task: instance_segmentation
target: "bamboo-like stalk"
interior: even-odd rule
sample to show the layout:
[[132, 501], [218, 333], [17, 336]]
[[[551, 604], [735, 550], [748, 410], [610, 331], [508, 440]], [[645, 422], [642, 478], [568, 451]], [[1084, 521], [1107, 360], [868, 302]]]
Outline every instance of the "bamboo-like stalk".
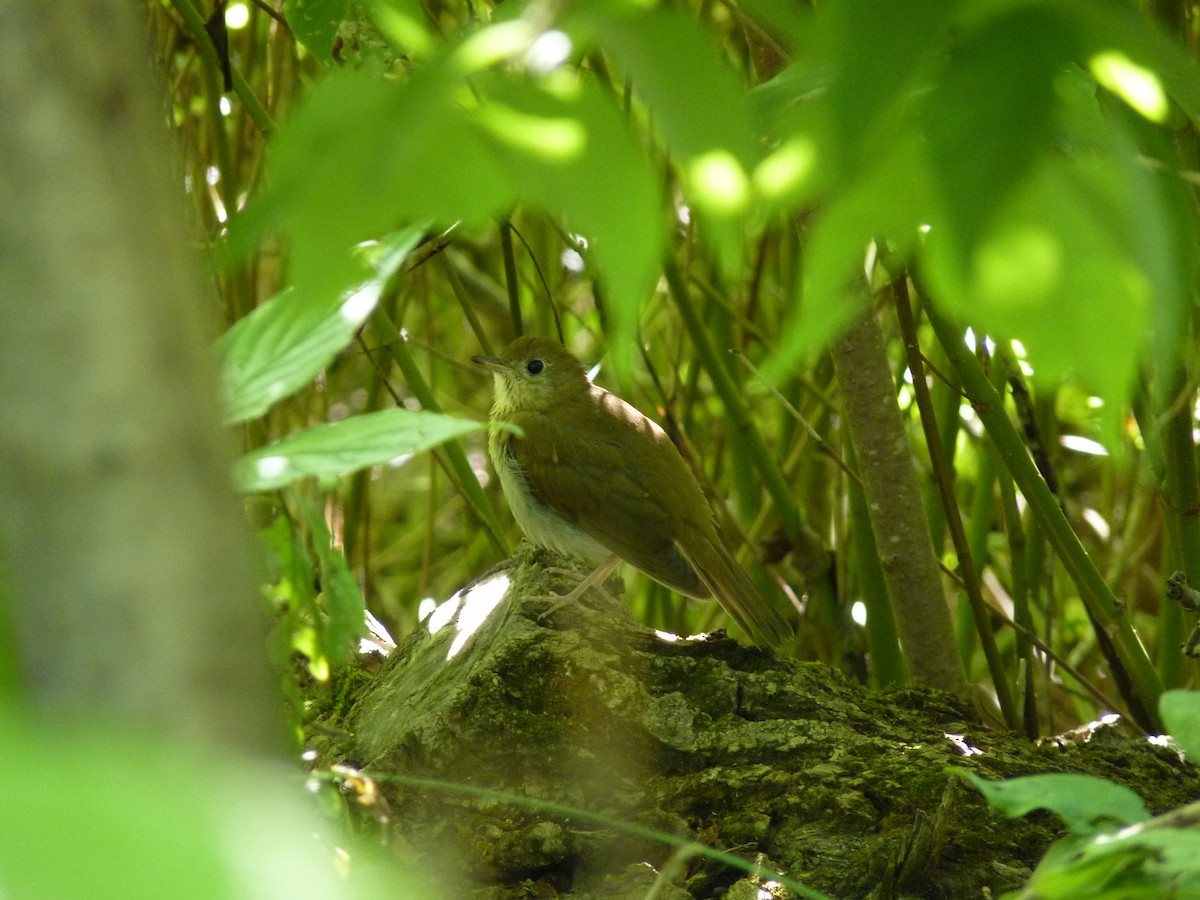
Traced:
[[[1196, 393], [1195, 385], [1186, 384], [1181, 372], [1170, 383], [1171, 390], [1159, 391], [1163, 396], [1161, 406], [1165, 406], [1156, 417], [1160, 427], [1163, 474], [1161, 493], [1164, 503], [1164, 518], [1174, 565], [1185, 574], [1193, 585], [1200, 584], [1200, 494], [1196, 463], [1196, 449], [1192, 435]], [[1159, 661], [1165, 684], [1174, 687], [1180, 686], [1185, 676], [1182, 655], [1178, 649], [1183, 635], [1181, 608], [1165, 600], [1159, 620]]]
[[847, 430], [854, 445], [873, 532], [903, 648], [915, 680], [924, 685], [965, 695], [968, 688], [960, 657], [955, 648], [954, 631], [911, 450], [899, 410], [882, 330], [873, 310], [868, 308], [831, 348], [839, 385]]
[[926, 307], [926, 314], [966, 392], [1006, 466], [1074, 582], [1096, 625], [1110, 637], [1119, 663], [1125, 670], [1133, 695], [1124, 697], [1140, 727], [1150, 730], [1158, 729], [1157, 701], [1163, 689], [1159, 676], [1120, 604], [1090, 558], [1063, 514], [1057, 500], [1037, 471], [1020, 437], [1005, 412], [1002, 400], [963, 341], [961, 330], [930, 302]]
[[[510, 550], [495, 511], [459, 445], [451, 442], [434, 451], [455, 486], [487, 530], [489, 538], [496, 549], [505, 554]], [[382, 344], [388, 349], [413, 393], [424, 409], [440, 412], [440, 406], [421, 372], [407, 351], [407, 345], [386, 311], [377, 307], [370, 318], [371, 324], [380, 334]]]
[[[208, 64], [215, 69], [221, 68], [217, 52], [207, 31], [203, 19], [190, 0], [171, 0], [173, 6], [179, 13]], [[269, 114], [245, 79], [237, 69], [233, 67], [232, 71], [234, 91], [242, 102], [255, 125], [265, 136], [274, 132], [276, 126]]]

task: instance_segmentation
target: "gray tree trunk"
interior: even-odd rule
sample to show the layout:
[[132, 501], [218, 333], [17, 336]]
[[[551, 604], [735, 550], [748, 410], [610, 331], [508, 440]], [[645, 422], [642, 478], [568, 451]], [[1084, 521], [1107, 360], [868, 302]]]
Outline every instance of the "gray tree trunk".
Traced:
[[265, 616], [255, 586], [247, 533], [228, 479], [229, 447], [221, 435], [204, 323], [205, 292], [186, 229], [181, 178], [172, 162], [163, 106], [140, 23], [131, 5], [117, 0], [23, 0], [0, 4], [0, 528], [20, 689], [36, 708], [55, 715], [135, 722], [184, 738], [240, 744], [242, 749], [267, 750], [282, 734], [264, 653]]

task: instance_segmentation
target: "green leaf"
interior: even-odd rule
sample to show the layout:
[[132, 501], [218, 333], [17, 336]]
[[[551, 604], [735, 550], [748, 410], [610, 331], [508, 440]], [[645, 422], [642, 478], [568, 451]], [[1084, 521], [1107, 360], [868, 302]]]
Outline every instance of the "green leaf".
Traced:
[[869, 163], [894, 139], [890, 125], [913, 94], [913, 80], [930, 59], [943, 55], [952, 15], [958, 3], [953, 0], [927, 0], [918, 4], [901, 0], [881, 0], [869, 3], [848, 2], [820, 4], [812, 41], [813, 66], [828, 73], [829, 87], [813, 101], [824, 128], [830, 129], [831, 147], [825, 164], [851, 172], [861, 161]]
[[989, 804], [1011, 817], [1018, 817], [1038, 809], [1050, 810], [1062, 818], [1072, 832], [1080, 834], [1091, 832], [1103, 822], [1125, 825], [1146, 820], [1149, 814], [1142, 799], [1131, 789], [1097, 777], [1072, 773], [1037, 775], [990, 782], [966, 770], [956, 769], [958, 773], [983, 793]]
[[493, 216], [516, 201], [508, 174], [487, 149], [458, 93], [464, 83], [461, 74], [443, 60], [417, 70], [406, 82], [395, 82], [362, 72], [336, 71], [319, 82], [269, 146], [272, 175], [271, 188], [240, 215], [231, 228], [231, 251], [240, 254], [268, 233], [281, 230], [291, 243], [291, 277], [297, 290], [313, 296], [333, 296], [362, 279], [362, 267], [351, 252], [355, 244], [392, 230], [398, 222], [423, 220], [446, 224], [461, 220], [469, 224], [489, 224]]
[[1180, 690], [1173, 690], [1162, 693], [1159, 706], [1161, 716], [1167, 731], [1192, 761], [1200, 761], [1200, 692]]
[[318, 59], [327, 64], [333, 64], [332, 49], [339, 28], [346, 16], [350, 0], [287, 0], [284, 9], [288, 24], [296, 38]]
[[396, 233], [383, 242], [375, 277], [344, 298], [317, 297], [287, 289], [236, 322], [216, 344], [227, 424], [233, 424], [260, 416], [273, 404], [310, 382], [353, 338], [354, 334], [372, 311], [382, 289], [420, 238], [424, 229], [418, 225]]
[[1087, 5], [1086, 14], [1078, 17], [1088, 43], [1088, 52], [1093, 55], [1114, 48], [1120, 50], [1134, 62], [1155, 71], [1162, 79], [1169, 94], [1191, 117], [1200, 117], [1200, 70], [1180, 45], [1165, 34], [1138, 7], [1116, 0], [1096, 0]]
[[417, 453], [458, 437], [487, 428], [485, 423], [459, 419], [426, 411], [393, 409], [362, 414], [294, 434], [252, 452], [241, 458], [235, 466], [235, 480], [240, 489], [247, 492], [274, 490], [305, 477], [336, 478], [369, 466], [381, 464]]
[[924, 248], [924, 274], [935, 295], [965, 321], [998, 337], [1022, 340], [1039, 383], [1052, 384], [1065, 377], [1075, 377], [1107, 401], [1104, 411], [1115, 416], [1127, 394], [1150, 322], [1150, 280], [1136, 254], [1130, 231], [1141, 226], [1130, 218], [1127, 191], [1119, 168], [1103, 158], [1086, 165], [1048, 158], [995, 216], [992, 226], [981, 234], [974, 249], [961, 245], [954, 227], [944, 228], [935, 219]]
[[1020, 6], [988, 23], [952, 53], [951, 61], [927, 99], [925, 118], [935, 182], [940, 188], [950, 224], [965, 252], [970, 252], [1000, 206], [1019, 185], [1035, 161], [1047, 149], [1056, 107], [1055, 76], [1068, 67], [1080, 43], [1070, 22], [1046, 6]]
[[727, 151], [746, 167], [752, 164], [756, 155], [745, 88], [740, 76], [727, 64], [718, 47], [693, 18], [659, 7], [628, 16], [608, 15], [599, 21], [595, 34], [602, 46], [618, 60], [630, 78], [634, 92], [643, 99], [651, 114], [653, 125], [661, 132], [671, 153], [681, 157], [697, 156], [715, 150]]
[[774, 381], [806, 355], [836, 337], [840, 330], [864, 309], [866, 297], [864, 270], [870, 242], [890, 237], [899, 256], [907, 254], [915, 241], [920, 210], [928, 205], [929, 179], [919, 140], [900, 140], [876, 167], [835, 197], [819, 212], [808, 235], [802, 293], [793, 304], [774, 355], [762, 368], [764, 377]]

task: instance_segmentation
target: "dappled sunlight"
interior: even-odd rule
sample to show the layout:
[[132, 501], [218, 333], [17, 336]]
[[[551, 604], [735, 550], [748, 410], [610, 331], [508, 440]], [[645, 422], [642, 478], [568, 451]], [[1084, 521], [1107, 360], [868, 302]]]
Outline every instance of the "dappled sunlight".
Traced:
[[983, 755], [983, 751], [970, 744], [966, 741], [965, 735], [946, 732], [944, 736], [962, 755], [967, 757]]
[[754, 186], [762, 196], [768, 199], [782, 198], [802, 190], [815, 172], [818, 155], [816, 143], [810, 138], [795, 135], [769, 154], [756, 168], [752, 177]]
[[507, 574], [501, 573], [455, 594], [431, 613], [427, 625], [430, 634], [434, 635], [453, 622], [457, 632], [447, 653], [447, 660], [454, 658], [463, 648], [472, 635], [480, 628], [507, 593], [511, 580]]
[[714, 150], [699, 156], [690, 161], [687, 168], [691, 191], [696, 201], [711, 212], [720, 215], [730, 215], [738, 213], [745, 207], [749, 197], [749, 181], [736, 156], [724, 150]]
[[1115, 50], [1108, 50], [1097, 54], [1089, 60], [1089, 68], [1100, 84], [1119, 96], [1131, 107], [1144, 117], [1156, 123], [1165, 123], [1169, 113], [1169, 102], [1158, 76], [1152, 71], [1135, 63], [1124, 54]]
[[532, 115], [498, 103], [492, 102], [482, 107], [477, 113], [477, 121], [498, 138], [510, 145], [548, 162], [563, 163], [576, 159], [584, 152], [587, 142], [587, 133], [584, 127], [577, 119], [570, 117], [548, 117]]

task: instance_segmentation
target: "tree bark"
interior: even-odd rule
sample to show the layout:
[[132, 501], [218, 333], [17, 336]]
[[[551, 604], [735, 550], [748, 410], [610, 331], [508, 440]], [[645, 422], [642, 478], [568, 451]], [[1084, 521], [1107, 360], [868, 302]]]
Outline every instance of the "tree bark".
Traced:
[[264, 654], [266, 618], [255, 589], [247, 531], [230, 485], [228, 448], [221, 435], [203, 314], [207, 298], [186, 230], [181, 178], [172, 161], [163, 106], [140, 23], [129, 4], [111, 0], [26, 0], [0, 4], [0, 277], [6, 295], [0, 313], [0, 533], [9, 583], [10, 619], [19, 658], [19, 686], [34, 707], [58, 716], [147, 724], [180, 738], [234, 743], [258, 752], [276, 746], [282, 733]]
[[914, 677], [922, 684], [960, 694], [966, 693], [967, 687], [941, 579], [909, 444], [897, 404], [883, 336], [874, 313], [868, 310], [832, 348], [847, 428], [854, 446], [871, 524], [902, 646]]

